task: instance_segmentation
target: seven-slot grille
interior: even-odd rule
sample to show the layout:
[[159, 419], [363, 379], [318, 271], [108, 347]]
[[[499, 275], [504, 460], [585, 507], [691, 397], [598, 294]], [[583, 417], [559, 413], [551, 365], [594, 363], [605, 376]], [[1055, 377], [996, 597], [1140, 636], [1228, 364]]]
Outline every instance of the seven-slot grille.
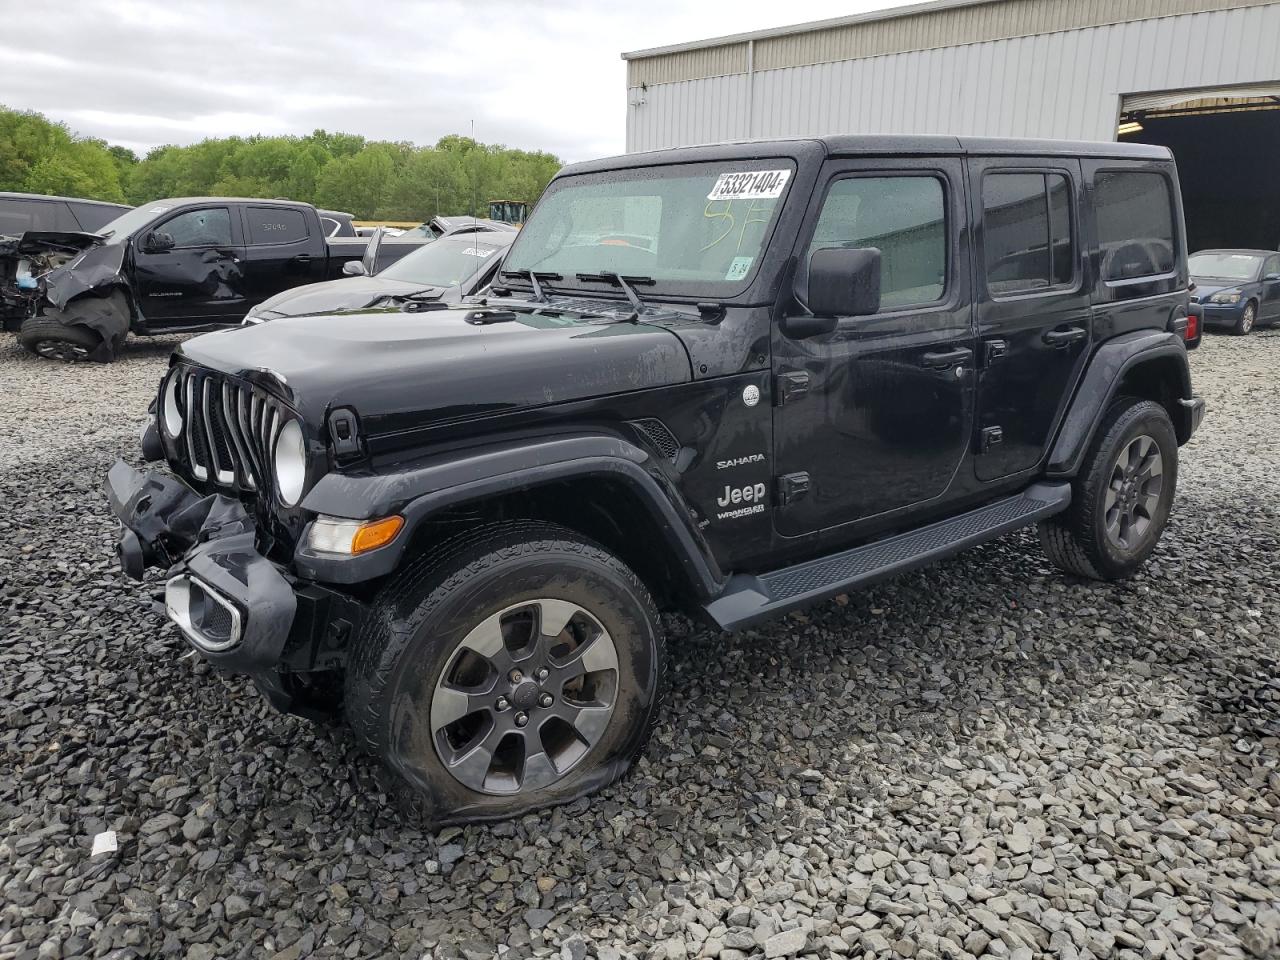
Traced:
[[195, 478], [246, 491], [266, 491], [272, 486], [272, 452], [280, 430], [290, 415], [279, 402], [260, 389], [199, 368], [179, 367], [175, 373], [184, 414], [184, 429], [179, 442]]

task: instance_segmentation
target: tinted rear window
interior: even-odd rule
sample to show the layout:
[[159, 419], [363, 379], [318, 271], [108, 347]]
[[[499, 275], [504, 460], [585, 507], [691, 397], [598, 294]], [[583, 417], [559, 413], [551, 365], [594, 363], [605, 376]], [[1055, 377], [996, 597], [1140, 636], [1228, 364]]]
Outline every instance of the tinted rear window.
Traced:
[[261, 207], [248, 207], [247, 214], [249, 231], [248, 242], [253, 245], [274, 244], [286, 244], [306, 239], [308, 235], [307, 219], [300, 210], [285, 208]]
[[995, 295], [1023, 294], [1050, 290], [1071, 284], [1074, 274], [1074, 255], [1071, 230], [1071, 194], [1068, 179], [1059, 173], [990, 173], [983, 180], [983, 230], [989, 291]]
[[127, 208], [95, 204], [70, 202], [68, 205], [80, 229], [89, 232], [94, 232], [115, 219], [127, 210]]
[[1094, 198], [1098, 237], [1102, 258], [1101, 270], [1104, 281], [1115, 282], [1170, 273], [1175, 269], [1176, 248], [1173, 199], [1168, 179], [1161, 174], [1148, 172], [1108, 171], [1097, 174], [1095, 182]]

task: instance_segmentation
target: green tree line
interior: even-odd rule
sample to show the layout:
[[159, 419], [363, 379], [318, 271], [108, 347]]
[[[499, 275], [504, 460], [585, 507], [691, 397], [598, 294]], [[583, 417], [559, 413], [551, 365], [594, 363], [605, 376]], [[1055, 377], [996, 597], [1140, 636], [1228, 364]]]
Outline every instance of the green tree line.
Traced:
[[66, 125], [48, 120], [39, 113], [0, 109], [0, 190], [73, 196], [136, 204], [166, 197], [212, 195], [289, 198], [352, 213], [358, 219], [423, 220], [435, 215], [485, 215], [490, 199], [536, 200], [562, 163], [555, 155], [486, 144], [456, 134], [441, 138], [434, 146], [422, 147], [406, 142], [371, 141], [359, 136], [318, 130], [307, 136], [213, 138], [188, 146], [167, 145], [153, 149], [141, 160], [128, 149], [74, 134]]

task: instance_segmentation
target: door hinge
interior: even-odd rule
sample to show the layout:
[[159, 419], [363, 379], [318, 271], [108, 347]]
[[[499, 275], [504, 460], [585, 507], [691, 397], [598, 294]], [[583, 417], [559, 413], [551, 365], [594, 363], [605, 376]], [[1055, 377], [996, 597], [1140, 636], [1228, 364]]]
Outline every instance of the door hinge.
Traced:
[[782, 405], [807, 393], [809, 389], [810, 380], [809, 373], [802, 371], [794, 371], [781, 374], [777, 376], [775, 395], [777, 399], [777, 405]]
[[1001, 426], [993, 426], [985, 428], [981, 431], [981, 452], [984, 453], [1003, 442], [1003, 430]]
[[1001, 359], [1006, 355], [1008, 347], [1007, 341], [1003, 339], [994, 339], [985, 341], [985, 347], [984, 366], [989, 367], [995, 361]]
[[806, 496], [810, 489], [810, 478], [808, 472], [798, 472], [779, 476], [776, 481], [777, 491], [777, 502], [780, 507], [793, 503]]

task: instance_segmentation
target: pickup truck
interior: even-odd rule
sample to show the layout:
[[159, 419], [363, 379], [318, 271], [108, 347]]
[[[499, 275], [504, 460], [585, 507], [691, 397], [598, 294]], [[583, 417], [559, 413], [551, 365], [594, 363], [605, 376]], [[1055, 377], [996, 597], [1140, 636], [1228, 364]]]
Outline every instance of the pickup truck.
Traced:
[[[283, 290], [343, 275], [343, 265], [363, 258], [368, 241], [359, 237], [329, 237], [316, 208], [301, 202], [236, 198], [194, 197], [154, 201], [129, 211], [92, 233], [69, 231], [25, 233], [13, 243], [37, 262], [44, 255], [49, 271], [27, 283], [28, 309], [19, 322], [19, 340], [24, 347], [42, 357], [64, 360], [112, 360], [129, 332], [142, 336], [238, 324], [250, 308]], [[386, 245], [379, 255], [379, 269], [421, 245], [404, 241]]]

